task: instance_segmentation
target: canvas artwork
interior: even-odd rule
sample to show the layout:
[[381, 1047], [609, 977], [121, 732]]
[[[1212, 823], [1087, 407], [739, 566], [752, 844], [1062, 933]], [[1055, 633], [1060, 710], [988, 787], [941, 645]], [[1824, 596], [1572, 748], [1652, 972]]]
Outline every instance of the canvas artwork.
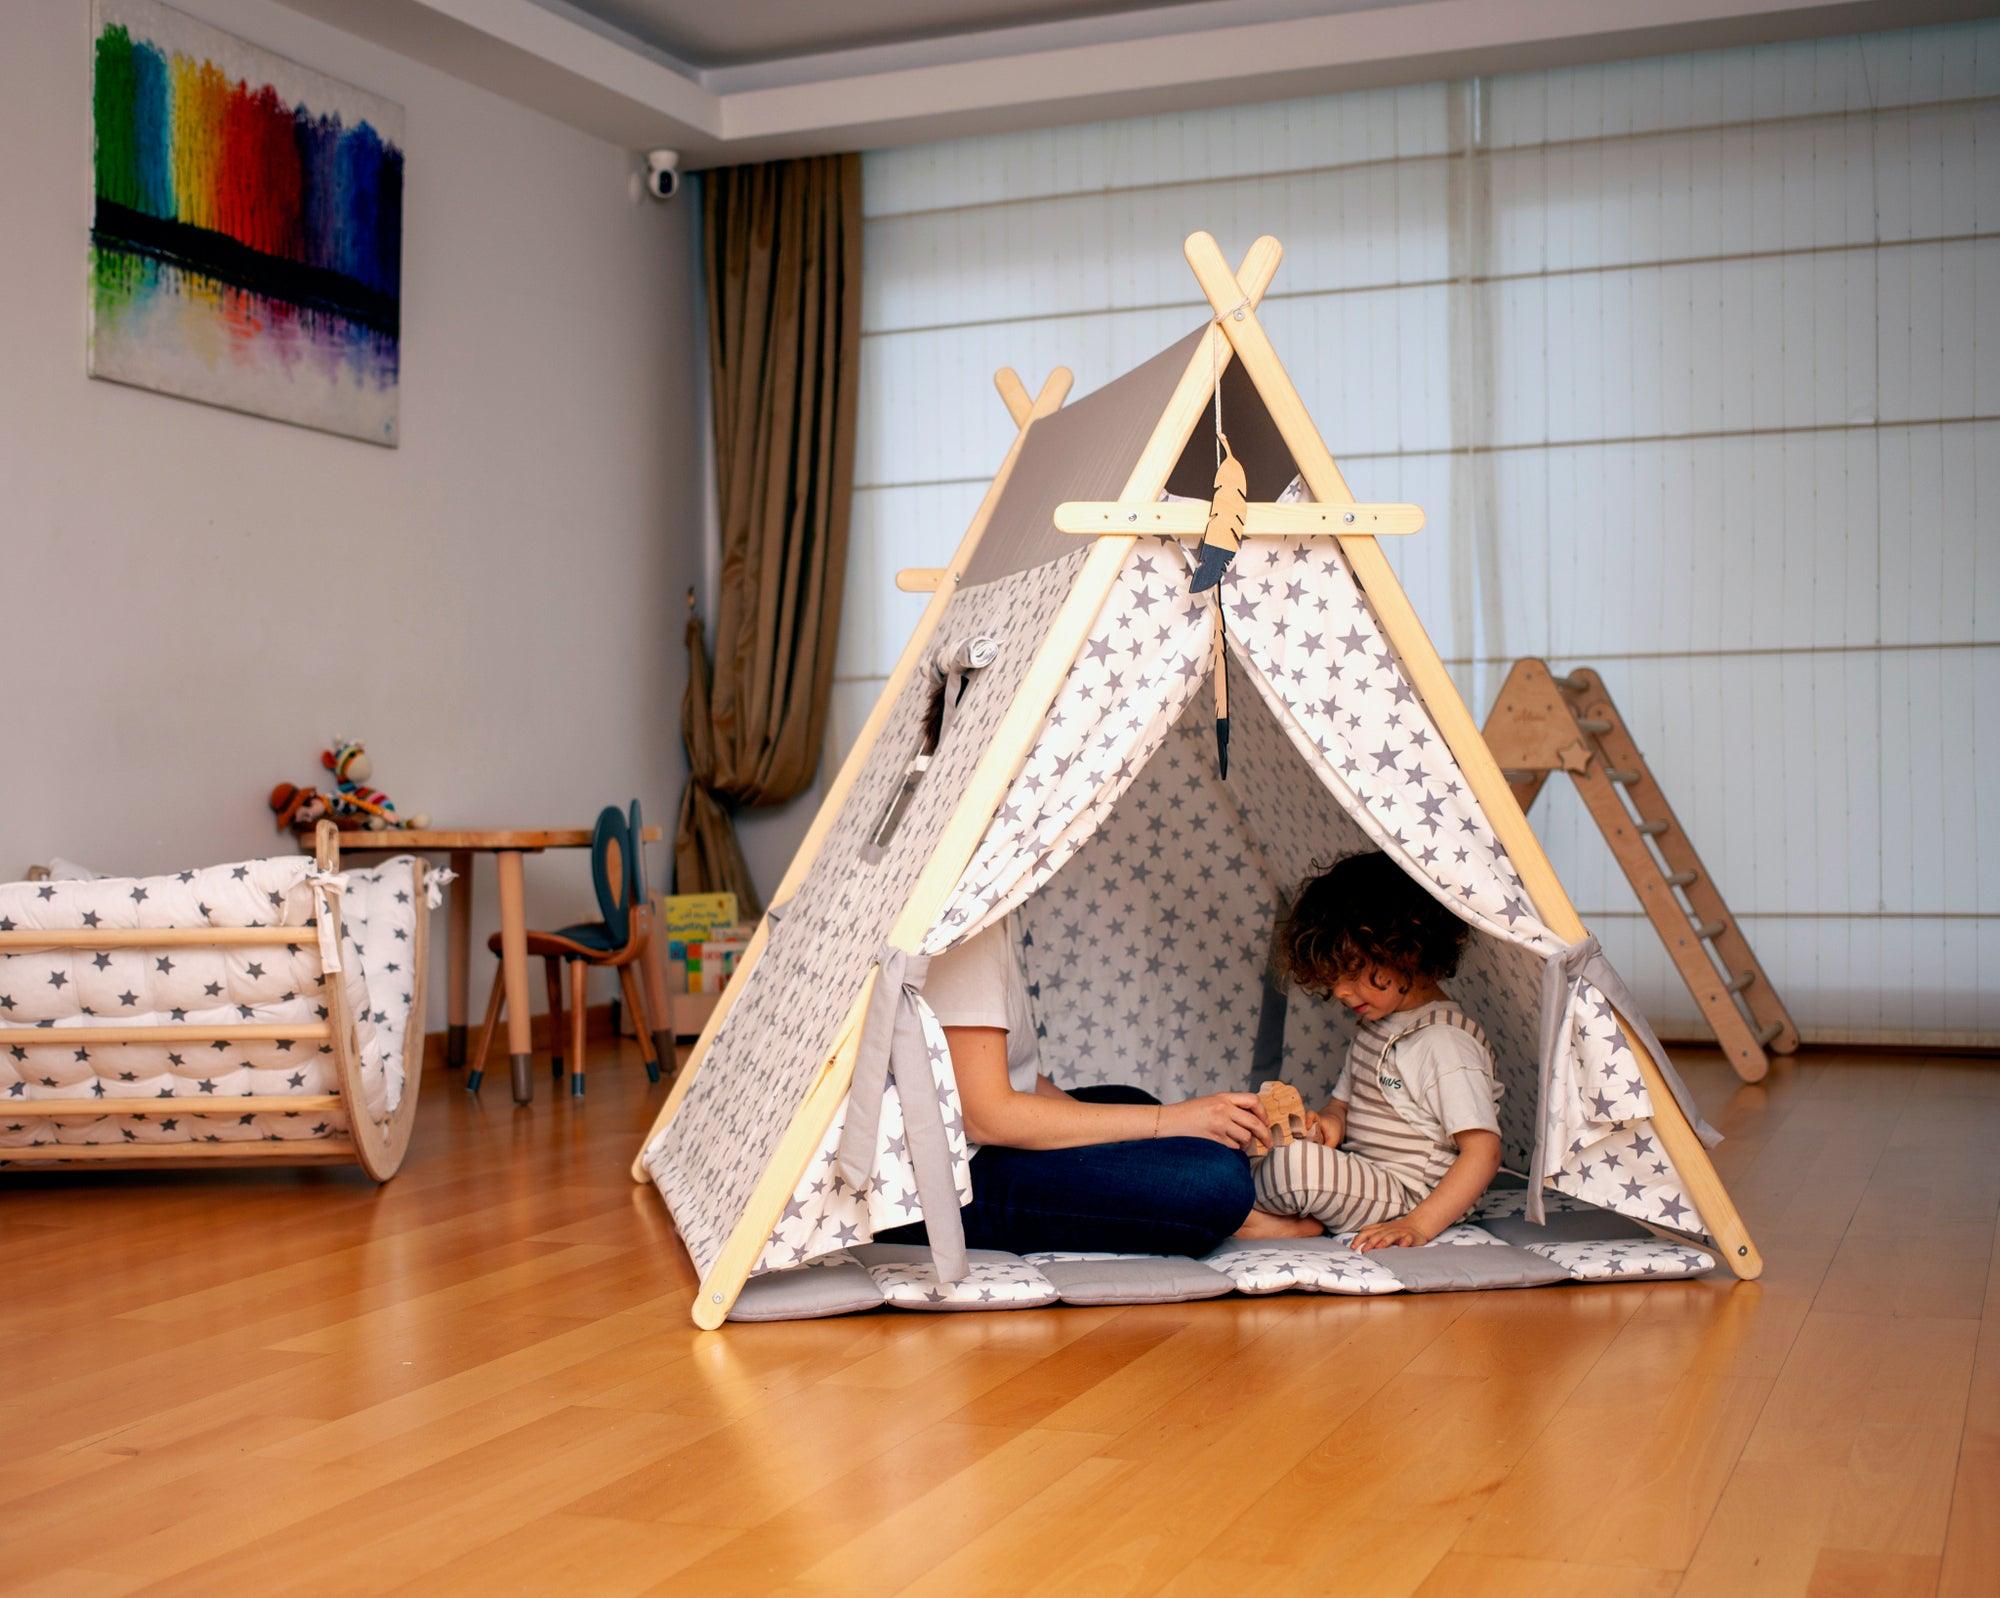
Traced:
[[290, 62], [151, 0], [96, 0], [93, 80], [95, 202], [91, 234], [89, 371], [96, 376], [391, 446], [397, 443], [403, 171], [402, 112], [393, 104]]

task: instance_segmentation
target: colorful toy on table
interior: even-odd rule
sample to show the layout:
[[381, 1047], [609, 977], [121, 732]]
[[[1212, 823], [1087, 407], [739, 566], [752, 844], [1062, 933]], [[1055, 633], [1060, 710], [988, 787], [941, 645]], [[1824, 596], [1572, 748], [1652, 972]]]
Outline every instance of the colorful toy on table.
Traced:
[[370, 830], [385, 830], [422, 828], [428, 825], [429, 817], [423, 814], [400, 817], [390, 796], [365, 784], [374, 771], [364, 747], [357, 740], [336, 740], [334, 748], [321, 752], [322, 765], [334, 775], [337, 792], [330, 798], [336, 820], [344, 817], [358, 818], [358, 824]]
[[271, 791], [267, 802], [275, 815], [278, 830], [285, 832], [308, 829], [330, 813], [326, 796], [316, 789], [280, 782]]
[[1261, 1112], [1271, 1135], [1269, 1140], [1272, 1147], [1288, 1145], [1306, 1133], [1305, 1110], [1301, 1095], [1295, 1087], [1282, 1081], [1270, 1081], [1261, 1085], [1258, 1094]]

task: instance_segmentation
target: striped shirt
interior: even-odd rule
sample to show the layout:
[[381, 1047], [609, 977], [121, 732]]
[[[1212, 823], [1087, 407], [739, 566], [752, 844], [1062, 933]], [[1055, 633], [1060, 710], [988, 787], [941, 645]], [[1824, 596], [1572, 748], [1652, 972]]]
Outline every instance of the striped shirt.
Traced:
[[1342, 1148], [1383, 1166], [1408, 1186], [1418, 1200], [1430, 1193], [1459, 1156], [1454, 1134], [1478, 1128], [1498, 1133], [1495, 1104], [1500, 1092], [1484, 1033], [1457, 1005], [1445, 999], [1360, 1024], [1333, 1096], [1349, 1105]]

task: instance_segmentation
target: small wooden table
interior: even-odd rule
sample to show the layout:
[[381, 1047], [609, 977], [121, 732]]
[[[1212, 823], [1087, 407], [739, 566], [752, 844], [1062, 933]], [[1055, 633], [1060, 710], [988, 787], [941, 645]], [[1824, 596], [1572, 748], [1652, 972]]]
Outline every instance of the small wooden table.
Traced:
[[[341, 832], [342, 854], [446, 852], [457, 879], [451, 884], [448, 914], [447, 1065], [463, 1066], [466, 1054], [472, 896], [472, 855], [485, 852], [495, 855], [499, 894], [501, 952], [513, 1097], [518, 1104], [529, 1104], [533, 1097], [531, 1006], [527, 954], [522, 861], [525, 855], [555, 849], [590, 848], [591, 829], [428, 829]], [[656, 1046], [663, 1070], [671, 1071], [674, 1041], [661, 951], [651, 935], [652, 905], [643, 902], [632, 909], [645, 922], [646, 952], [641, 962]], [[659, 841], [664, 835], [658, 826], [643, 829], [642, 842]]]

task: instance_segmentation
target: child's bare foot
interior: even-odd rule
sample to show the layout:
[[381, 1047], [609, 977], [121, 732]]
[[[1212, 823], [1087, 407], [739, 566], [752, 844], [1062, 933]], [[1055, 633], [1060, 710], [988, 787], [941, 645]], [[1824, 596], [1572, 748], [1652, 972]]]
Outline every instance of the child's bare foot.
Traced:
[[1313, 1237], [1321, 1236], [1324, 1230], [1320, 1223], [1308, 1217], [1286, 1217], [1252, 1209], [1243, 1224], [1233, 1235], [1237, 1238], [1256, 1241]]

